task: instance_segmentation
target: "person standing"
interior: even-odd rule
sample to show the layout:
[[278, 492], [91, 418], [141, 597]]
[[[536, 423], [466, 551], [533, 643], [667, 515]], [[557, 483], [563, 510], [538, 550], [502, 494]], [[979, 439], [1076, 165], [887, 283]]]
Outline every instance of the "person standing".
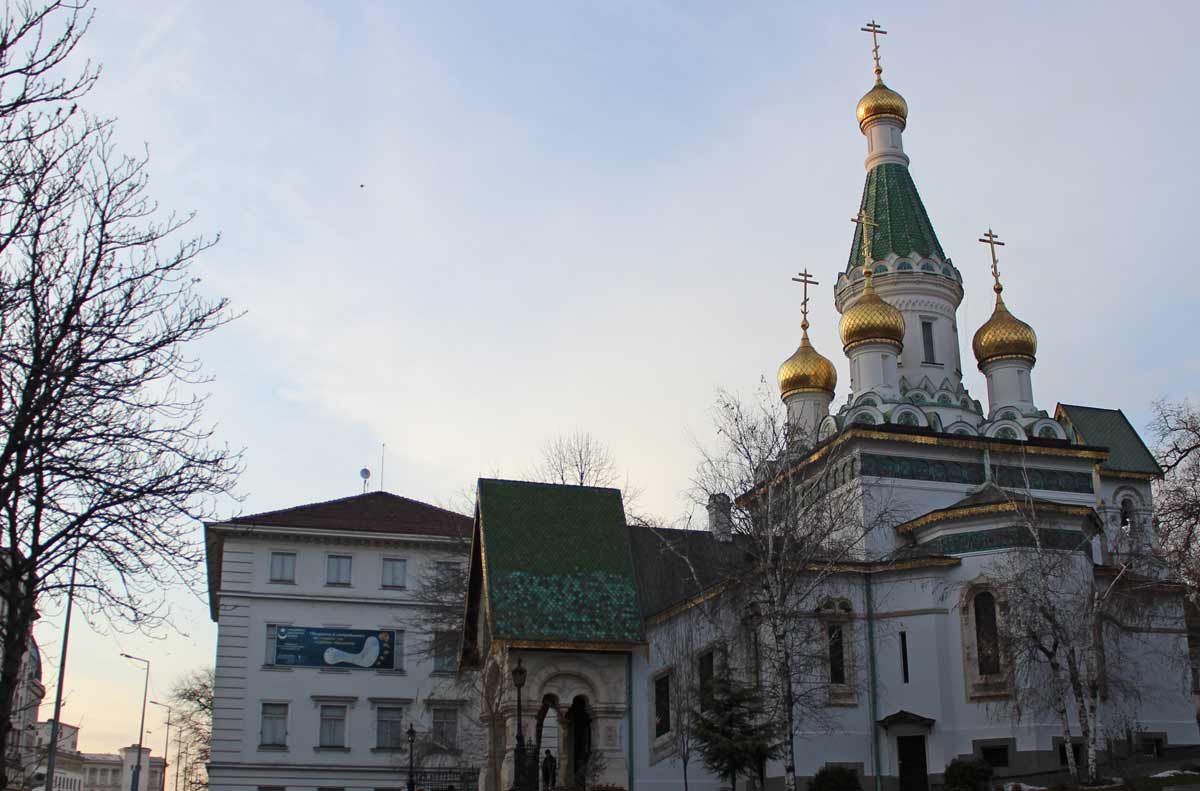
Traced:
[[543, 788], [547, 791], [555, 787], [557, 763], [550, 750], [546, 749], [542, 764], [542, 774]]

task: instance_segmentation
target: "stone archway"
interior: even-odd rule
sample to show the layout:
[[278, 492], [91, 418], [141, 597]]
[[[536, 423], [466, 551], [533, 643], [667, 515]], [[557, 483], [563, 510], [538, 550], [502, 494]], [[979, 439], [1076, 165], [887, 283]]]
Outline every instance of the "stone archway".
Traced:
[[565, 760], [565, 752], [562, 745], [562, 738], [565, 728], [565, 714], [562, 710], [557, 696], [553, 694], [545, 694], [536, 718], [534, 734], [534, 747], [537, 760], [539, 788], [546, 769], [544, 763], [548, 751], [554, 761], [555, 769], [554, 785], [560, 785], [562, 780]]

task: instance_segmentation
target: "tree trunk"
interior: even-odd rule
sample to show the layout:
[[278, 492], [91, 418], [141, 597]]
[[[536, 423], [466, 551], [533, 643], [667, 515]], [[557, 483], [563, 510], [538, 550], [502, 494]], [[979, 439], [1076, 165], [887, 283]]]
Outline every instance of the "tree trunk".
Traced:
[[[10, 558], [4, 561], [9, 564], [7, 579], [4, 592], [3, 636], [0, 646], [0, 710], [16, 714], [14, 706], [21, 681], [23, 659], [28, 649], [29, 634], [32, 623], [33, 604], [29, 597], [23, 595], [23, 590], [33, 591], [33, 584], [24, 585], [20, 570], [13, 568], [14, 560]], [[20, 734], [14, 732], [12, 718], [0, 717], [0, 788], [18, 787], [22, 782], [19, 747]]]
[[[688, 768], [688, 762], [685, 756], [682, 759], [682, 772], [684, 791], [689, 791]], [[632, 756], [630, 756], [630, 760], [632, 760]]]
[[1081, 734], [1085, 747], [1085, 762], [1087, 770], [1085, 782], [1093, 784], [1097, 782], [1098, 773], [1096, 765], [1095, 736], [1093, 725], [1094, 721], [1089, 714], [1087, 702], [1087, 692], [1080, 671], [1078, 658], [1073, 649], [1067, 651], [1068, 671], [1071, 688], [1076, 701], [1077, 712], [1080, 723]]

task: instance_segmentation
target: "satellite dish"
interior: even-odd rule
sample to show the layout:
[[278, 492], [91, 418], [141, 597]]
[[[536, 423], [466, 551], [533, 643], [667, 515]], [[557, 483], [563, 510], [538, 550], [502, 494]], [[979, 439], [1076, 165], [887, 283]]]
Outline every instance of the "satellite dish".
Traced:
[[360, 470], [360, 477], [363, 481], [367, 481], [371, 476], [371, 471], [365, 467]]

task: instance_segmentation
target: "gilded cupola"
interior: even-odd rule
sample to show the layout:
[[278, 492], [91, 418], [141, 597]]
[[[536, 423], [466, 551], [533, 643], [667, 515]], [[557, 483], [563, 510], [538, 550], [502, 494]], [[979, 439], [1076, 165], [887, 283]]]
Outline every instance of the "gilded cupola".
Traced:
[[892, 118], [899, 121], [901, 129], [905, 128], [908, 111], [908, 107], [904, 98], [897, 92], [887, 87], [877, 75], [875, 85], [859, 101], [856, 108], [856, 114], [860, 129], [864, 129], [869, 120], [882, 117]]
[[793, 394], [811, 392], [824, 392], [833, 395], [837, 384], [837, 375], [836, 370], [830, 361], [815, 350], [810, 341], [807, 332], [809, 323], [806, 317], [802, 322], [802, 336], [800, 344], [796, 351], [780, 365], [778, 376], [781, 398], [786, 399]]
[[991, 316], [976, 332], [973, 339], [973, 351], [980, 366], [993, 360], [1019, 358], [1034, 362], [1037, 348], [1036, 334], [1031, 326], [1012, 315], [1008, 310], [1001, 296], [1003, 286], [997, 281], [994, 286], [996, 297], [995, 307]]
[[1036, 333], [1030, 325], [1018, 319], [1009, 312], [1002, 298], [1003, 287], [1000, 281], [996, 247], [1005, 245], [990, 228], [979, 241], [989, 246], [991, 258], [991, 270], [994, 280], [993, 290], [996, 296], [995, 306], [991, 317], [975, 333], [972, 346], [975, 356], [980, 367], [989, 362], [1004, 359], [1022, 359], [1034, 364], [1037, 347]]
[[844, 349], [847, 353], [857, 346], [874, 342], [889, 343], [901, 349], [903, 345], [905, 323], [902, 313], [877, 295], [872, 282], [874, 274], [868, 269], [863, 269], [864, 285], [863, 293], [855, 303], [842, 314], [839, 327]]

